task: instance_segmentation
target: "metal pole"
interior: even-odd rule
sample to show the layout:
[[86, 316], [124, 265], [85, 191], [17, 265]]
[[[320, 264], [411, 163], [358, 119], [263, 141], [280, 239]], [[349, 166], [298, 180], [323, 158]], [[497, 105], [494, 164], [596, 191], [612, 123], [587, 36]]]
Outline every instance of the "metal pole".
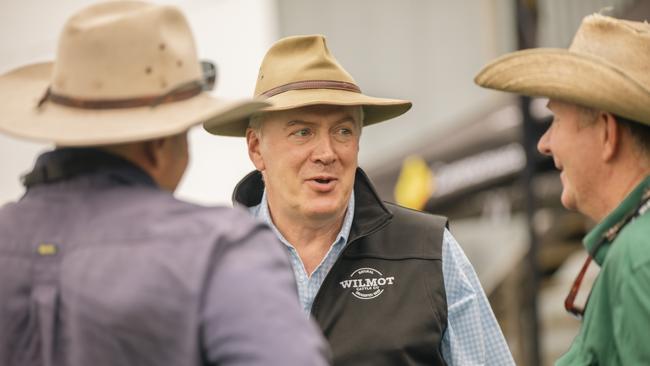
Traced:
[[[526, 261], [529, 271], [523, 284], [525, 289], [524, 308], [524, 333], [528, 342], [526, 349], [526, 365], [539, 366], [543, 363], [540, 349], [540, 329], [538, 311], [538, 296], [540, 277], [538, 258], [538, 239], [533, 224], [533, 217], [536, 209], [535, 194], [532, 184], [536, 169], [537, 162], [535, 125], [536, 121], [530, 112], [530, 97], [520, 97], [520, 105], [522, 116], [522, 137], [526, 155], [526, 165], [522, 175], [522, 183], [525, 196], [526, 214], [530, 247], [526, 257]], [[536, 41], [537, 19], [536, 0], [516, 0], [516, 8], [518, 31], [518, 41], [520, 49], [535, 47]]]
[[526, 296], [525, 301], [527, 311], [526, 318], [526, 329], [529, 341], [527, 365], [538, 366], [542, 364], [542, 358], [540, 348], [540, 331], [538, 305], [538, 295], [540, 279], [540, 273], [538, 259], [538, 254], [539, 242], [533, 224], [533, 218], [536, 208], [536, 199], [534, 190], [532, 186], [533, 179], [536, 171], [536, 135], [534, 132], [534, 127], [535, 120], [531, 118], [529, 111], [530, 102], [530, 98], [522, 97], [520, 104], [523, 114], [523, 137], [527, 160], [522, 179], [525, 196], [527, 226], [530, 246], [526, 258], [527, 267], [529, 269], [524, 288]]

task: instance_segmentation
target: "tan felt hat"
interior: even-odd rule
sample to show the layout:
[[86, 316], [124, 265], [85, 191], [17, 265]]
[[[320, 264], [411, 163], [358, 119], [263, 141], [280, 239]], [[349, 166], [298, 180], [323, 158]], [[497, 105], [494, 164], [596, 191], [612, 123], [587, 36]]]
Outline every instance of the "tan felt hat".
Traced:
[[474, 79], [477, 84], [487, 88], [518, 93], [530, 96], [541, 96], [602, 110], [650, 125], [650, 25], [645, 23], [622, 20], [597, 14], [585, 17], [569, 49], [543, 48], [524, 50], [504, 55], [484, 67]]
[[225, 102], [211, 97], [206, 91], [206, 82], [196, 52], [193, 36], [184, 15], [175, 7], [157, 5], [139, 1], [112, 1], [89, 6], [68, 19], [60, 36], [55, 61], [23, 66], [0, 76], [0, 132], [27, 139], [54, 143], [63, 146], [92, 146], [145, 140], [179, 133], [194, 125], [207, 121], [214, 125], [248, 117], [268, 103], [250, 100]]
[[[411, 101], [380, 98], [364, 95], [351, 76], [338, 62], [329, 51], [325, 38], [321, 35], [287, 37], [278, 41], [268, 51], [262, 62], [257, 80], [254, 96], [262, 98], [271, 103], [264, 111], [280, 111], [312, 105], [364, 106], [364, 126], [384, 121], [398, 116], [411, 109]], [[248, 118], [218, 125], [211, 122], [204, 123], [204, 128], [212, 134], [230, 136], [244, 136], [248, 123]]]

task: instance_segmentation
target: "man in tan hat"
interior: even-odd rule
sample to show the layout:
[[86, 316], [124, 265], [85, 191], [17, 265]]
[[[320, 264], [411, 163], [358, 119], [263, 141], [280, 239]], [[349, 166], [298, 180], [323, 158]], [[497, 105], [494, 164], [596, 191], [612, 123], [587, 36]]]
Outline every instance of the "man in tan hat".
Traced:
[[325, 344], [316, 327], [303, 318], [285, 252], [270, 231], [238, 209], [201, 207], [175, 200], [172, 195], [188, 163], [187, 131], [190, 127], [206, 120], [216, 125], [247, 116], [267, 104], [258, 101], [224, 102], [215, 100], [204, 91], [206, 84], [187, 22], [179, 9], [136, 1], [114, 1], [86, 7], [68, 20], [61, 35], [56, 62], [24, 66], [0, 76], [1, 131], [18, 137], [55, 143], [58, 148], [39, 157], [33, 170], [23, 178], [28, 191], [21, 200], [0, 208], [0, 365], [326, 365]]
[[268, 50], [260, 69], [255, 94], [274, 104], [249, 120], [243, 119], [219, 125], [208, 122], [203, 126], [213, 134], [246, 137], [249, 155], [257, 170], [245, 177], [235, 189], [233, 200], [270, 225], [289, 251], [303, 309], [319, 323], [332, 348], [335, 365], [431, 365], [456, 364], [508, 365], [514, 363], [475, 273], [461, 249], [447, 229], [445, 218], [409, 210], [380, 200], [367, 176], [358, 166], [357, 158], [362, 127], [401, 115], [412, 106], [408, 101], [370, 97], [363, 94], [352, 78], [331, 55], [322, 36], [297, 36], [278, 41]]
[[[650, 24], [621, 20], [596, 14], [584, 19], [569, 49], [532, 49], [505, 55], [486, 66], [475, 79], [479, 85], [489, 88], [549, 98], [548, 108], [555, 114], [552, 124], [538, 143], [539, 152], [553, 157], [563, 185], [561, 201], [566, 208], [578, 210], [598, 223], [585, 238], [584, 243], [589, 255], [565, 302], [568, 311], [583, 319], [581, 330], [568, 352], [558, 361], [557, 365], [650, 365], [650, 349], [647, 338], [650, 321], [650, 217], [648, 213], [650, 193]], [[592, 259], [602, 268], [590, 293], [586, 309], [576, 305], [576, 296], [586, 269]]]

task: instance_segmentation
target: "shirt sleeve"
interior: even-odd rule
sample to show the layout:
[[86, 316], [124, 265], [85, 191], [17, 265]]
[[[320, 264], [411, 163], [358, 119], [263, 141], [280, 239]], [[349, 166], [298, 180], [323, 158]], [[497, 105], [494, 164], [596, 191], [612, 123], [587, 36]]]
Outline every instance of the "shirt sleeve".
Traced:
[[445, 229], [442, 248], [443, 274], [448, 310], [448, 321], [447, 328], [442, 340], [442, 356], [449, 365], [515, 365], [512, 356], [476, 274], [472, 266], [458, 243], [449, 231]]
[[203, 338], [206, 359], [210, 365], [230, 366], [249, 365], [312, 365], [316, 366], [327, 365], [328, 350], [319, 330], [301, 311], [298, 301], [295, 284], [286, 253], [268, 228], [258, 223], [253, 230], [241, 238], [232, 238], [225, 243], [219, 243], [213, 265], [214, 269], [207, 280], [205, 299], [202, 306]]

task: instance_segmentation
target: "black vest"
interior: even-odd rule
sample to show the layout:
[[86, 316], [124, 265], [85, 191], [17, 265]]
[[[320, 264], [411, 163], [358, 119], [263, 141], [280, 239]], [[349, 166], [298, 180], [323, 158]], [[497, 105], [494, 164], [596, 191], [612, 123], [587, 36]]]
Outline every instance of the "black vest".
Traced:
[[[358, 168], [355, 181], [355, 212], [347, 246], [326, 277], [313, 303], [312, 314], [328, 340], [333, 352], [334, 365], [374, 366], [391, 365], [445, 365], [441, 352], [441, 342], [447, 323], [447, 309], [442, 270], [442, 240], [446, 222], [445, 218], [407, 209], [393, 204], [385, 204], [380, 200], [365, 173]], [[259, 204], [264, 186], [259, 172], [253, 172], [244, 178], [235, 189], [232, 200], [250, 207]]]

